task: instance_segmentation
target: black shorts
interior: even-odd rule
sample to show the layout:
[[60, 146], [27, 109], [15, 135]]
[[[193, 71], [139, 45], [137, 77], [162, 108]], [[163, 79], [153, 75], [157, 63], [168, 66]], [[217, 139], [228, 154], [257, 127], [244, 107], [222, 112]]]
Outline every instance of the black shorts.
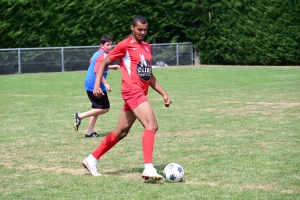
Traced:
[[100, 98], [95, 97], [93, 94], [93, 92], [87, 91], [87, 94], [92, 104], [92, 106], [90, 107], [97, 109], [109, 109], [110, 107], [110, 103], [108, 97], [107, 92], [104, 92], [105, 95], [104, 95]]

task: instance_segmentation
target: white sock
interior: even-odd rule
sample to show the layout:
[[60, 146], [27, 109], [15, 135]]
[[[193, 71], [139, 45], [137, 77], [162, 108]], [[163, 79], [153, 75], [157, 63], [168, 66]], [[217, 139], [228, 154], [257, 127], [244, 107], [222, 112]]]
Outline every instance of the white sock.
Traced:
[[145, 165], [145, 169], [150, 169], [154, 168], [153, 164], [152, 163], [148, 163], [146, 164]]
[[89, 160], [93, 162], [96, 162], [98, 160], [91, 154], [86, 158]]

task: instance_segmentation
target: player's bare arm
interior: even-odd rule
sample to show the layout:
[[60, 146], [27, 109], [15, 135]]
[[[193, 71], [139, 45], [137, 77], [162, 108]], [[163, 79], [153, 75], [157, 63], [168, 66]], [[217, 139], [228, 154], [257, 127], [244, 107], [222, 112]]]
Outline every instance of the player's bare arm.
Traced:
[[107, 56], [100, 65], [96, 74], [96, 78], [94, 86], [93, 93], [95, 97], [101, 98], [104, 94], [100, 87], [100, 81], [102, 81], [102, 78], [106, 67], [110, 65], [109, 64], [112, 62]]
[[171, 100], [168, 96], [166, 92], [164, 90], [160, 85], [153, 74], [152, 73], [150, 80], [150, 84], [151, 88], [152, 88], [157, 92], [162, 95], [165, 103], [166, 108], [167, 107], [169, 107], [169, 105], [170, 105], [172, 101]]

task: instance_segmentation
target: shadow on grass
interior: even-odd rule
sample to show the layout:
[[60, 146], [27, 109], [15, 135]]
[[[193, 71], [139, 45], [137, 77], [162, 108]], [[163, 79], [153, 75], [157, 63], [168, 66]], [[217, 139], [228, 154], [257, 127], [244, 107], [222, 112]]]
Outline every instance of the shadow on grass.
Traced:
[[[105, 171], [105, 174], [110, 175], [116, 176], [120, 175], [129, 174], [142, 174], [144, 168], [125, 168], [127, 169], [113, 170], [109, 171]], [[148, 184], [161, 184], [164, 179], [160, 181], [150, 180], [145, 180], [144, 182]], [[162, 174], [165, 166], [161, 165], [156, 165], [155, 167], [160, 175], [161, 174]]]
[[[102, 138], [102, 139], [110, 133], [111, 132], [107, 132], [101, 133], [97, 132], [97, 134], [100, 136], [98, 138]], [[90, 138], [96, 138], [98, 137], [85, 137], [84, 133], [82, 137], [87, 138], [87, 139]]]
[[107, 132], [103, 133], [97, 133], [100, 137], [104, 137], [110, 133], [111, 132]]
[[[123, 174], [128, 173], [142, 173], [144, 169], [145, 168], [129, 168], [125, 169], [115, 170], [105, 172], [106, 174], [115, 175]], [[163, 173], [163, 170], [165, 166], [161, 165], [155, 165], [156, 170], [157, 168], [158, 173]]]

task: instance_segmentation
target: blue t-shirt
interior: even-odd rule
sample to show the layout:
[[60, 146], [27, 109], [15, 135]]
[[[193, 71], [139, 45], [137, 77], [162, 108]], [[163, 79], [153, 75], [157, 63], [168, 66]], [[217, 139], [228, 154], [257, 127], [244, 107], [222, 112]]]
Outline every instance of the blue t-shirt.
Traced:
[[[90, 64], [88, 69], [87, 72], [85, 80], [85, 90], [92, 92], [93, 92], [96, 76], [96, 72], [95, 74], [94, 69], [96, 62], [97, 58], [102, 54], [106, 54], [104, 50], [100, 49], [96, 52], [95, 52], [90, 60]], [[106, 88], [102, 82], [100, 82], [100, 87], [103, 92], [107, 91], [106, 90]], [[108, 67], [107, 67], [104, 72], [103, 77], [106, 79], [108, 72]]]

